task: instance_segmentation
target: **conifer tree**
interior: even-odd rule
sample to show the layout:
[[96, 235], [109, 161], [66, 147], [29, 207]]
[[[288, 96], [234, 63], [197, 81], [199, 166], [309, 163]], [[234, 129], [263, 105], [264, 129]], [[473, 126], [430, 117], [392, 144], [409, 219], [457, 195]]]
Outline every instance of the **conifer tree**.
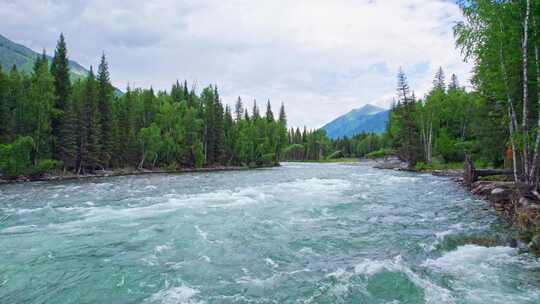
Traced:
[[225, 150], [224, 145], [225, 136], [224, 127], [224, 109], [220, 99], [219, 93], [216, 84], [214, 87], [214, 104], [213, 102], [214, 110], [214, 115], [213, 122], [214, 120], [213, 137], [214, 153], [213, 158], [214, 162], [219, 162], [223, 161], [224, 157]]
[[270, 123], [274, 122], [274, 116], [271, 107], [270, 101], [269, 99], [267, 103], [266, 116], [267, 122]]
[[177, 80], [175, 84], [172, 86], [170, 94], [173, 101], [178, 103], [182, 101], [184, 98], [184, 90], [180, 84], [178, 80]]
[[452, 74], [451, 79], [451, 81], [448, 87], [448, 89], [449, 91], [456, 90], [460, 87], [459, 85], [459, 81], [456, 75], [457, 74]]
[[97, 98], [97, 82], [91, 67], [90, 71], [86, 79], [83, 98], [81, 108], [82, 126], [80, 132], [80, 153], [79, 172], [85, 173], [88, 168], [91, 172], [100, 166], [101, 146], [100, 140], [101, 132], [100, 119]]
[[242, 119], [243, 112], [244, 112], [242, 100], [240, 96], [239, 96], [235, 104], [235, 118], [237, 123], [240, 119]]
[[10, 106], [11, 110], [14, 114], [12, 118], [12, 122], [10, 124], [13, 129], [14, 136], [19, 136], [27, 133], [28, 128], [24, 121], [27, 105], [26, 98], [25, 87], [23, 83], [23, 78], [14, 64], [8, 76], [9, 81], [8, 99], [6, 103]]
[[101, 128], [100, 133], [100, 140], [101, 150], [99, 158], [104, 166], [109, 167], [114, 148], [113, 125], [112, 104], [113, 101], [114, 89], [110, 81], [110, 76], [105, 54], [102, 54], [101, 60], [98, 68], [97, 83], [97, 94], [99, 114], [100, 119], [99, 123]]
[[440, 66], [437, 72], [433, 81], [433, 85], [435, 89], [442, 91], [445, 91], [446, 87], [445, 80], [445, 75], [443, 70]]
[[65, 39], [63, 34], [61, 34], [57, 44], [51, 66], [51, 72], [54, 78], [54, 84], [56, 100], [54, 106], [55, 114], [52, 119], [52, 128], [54, 152], [57, 157], [62, 149], [61, 145], [62, 141], [61, 136], [61, 132], [63, 116], [71, 93], [71, 85], [69, 64]]
[[254, 120], [258, 120], [260, 117], [260, 115], [256, 100], [253, 101], [252, 118]]
[[73, 85], [70, 97], [65, 105], [65, 108], [62, 121], [62, 127], [60, 131], [59, 142], [59, 156], [63, 163], [65, 169], [78, 170], [78, 161], [80, 161], [79, 154], [79, 147], [78, 145], [80, 129], [82, 122], [79, 118], [80, 111], [78, 101], [82, 99], [82, 91], [81, 89], [82, 85], [80, 82]]
[[12, 120], [12, 113], [8, 98], [9, 92], [9, 81], [7, 75], [3, 71], [0, 64], [0, 122], [0, 143], [7, 143], [11, 142], [12, 135], [12, 128], [11, 124]]

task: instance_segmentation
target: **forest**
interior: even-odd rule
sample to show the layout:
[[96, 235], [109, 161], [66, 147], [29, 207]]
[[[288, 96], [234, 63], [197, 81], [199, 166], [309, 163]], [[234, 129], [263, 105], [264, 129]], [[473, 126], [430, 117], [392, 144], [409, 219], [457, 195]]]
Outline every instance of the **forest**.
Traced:
[[430, 163], [438, 159], [446, 162], [460, 160], [466, 155], [492, 166], [513, 168], [513, 181], [525, 186], [537, 186], [539, 174], [538, 166], [540, 154], [540, 91], [538, 86], [540, 78], [540, 37], [537, 24], [540, 20], [540, 3], [532, 1], [481, 1], [462, 1], [461, 6], [465, 19], [454, 27], [456, 45], [466, 60], [474, 63], [472, 82], [473, 88], [468, 91], [461, 89], [453, 76], [448, 88], [444, 84], [444, 75], [442, 71], [436, 74], [433, 88], [424, 99], [416, 100], [407, 83], [403, 71], [398, 74], [398, 100], [393, 112], [388, 132], [399, 155], [413, 167], [419, 162]]
[[[537, 185], [539, 175], [540, 141], [540, 57], [539, 42], [540, 3], [532, 1], [478, 1], [461, 1], [464, 20], [454, 26], [456, 46], [466, 60], [473, 63], [471, 87], [467, 89], [460, 84], [456, 74], [447, 78], [441, 67], [434, 76], [432, 89], [419, 99], [409, 85], [404, 70], [398, 71], [396, 94], [386, 132], [380, 135], [367, 134], [331, 141], [318, 131], [302, 133], [298, 130], [289, 132], [289, 142], [297, 145], [291, 152], [292, 158], [301, 158], [306, 155], [311, 158], [350, 156], [361, 157], [368, 155], [379, 156], [394, 154], [408, 163], [411, 169], [463, 162], [466, 154], [482, 167], [505, 167], [514, 169], [513, 180], [525, 185]], [[320, 148], [319, 154], [307, 154], [299, 148], [301, 144]]]
[[117, 96], [111, 82], [106, 58], [103, 54], [96, 74], [92, 71], [83, 79], [70, 79], [65, 38], [60, 36], [51, 64], [43, 57], [37, 60], [31, 75], [24, 75], [15, 68], [0, 72], [0, 170], [4, 176], [34, 175], [53, 170], [62, 170], [80, 174], [116, 168], [183, 168], [223, 166], [259, 166], [275, 164], [281, 160], [316, 161], [347, 157], [378, 157], [395, 154], [413, 169], [463, 162], [467, 155], [482, 166], [514, 168], [514, 180], [530, 185], [538, 183], [540, 152], [540, 89], [540, 58], [538, 25], [540, 14], [540, 3], [532, 1], [495, 1], [479, 0], [460, 3], [465, 19], [454, 26], [456, 46], [466, 60], [473, 63], [471, 87], [462, 87], [456, 75], [447, 76], [441, 67], [435, 74], [431, 90], [422, 97], [417, 97], [403, 70], [398, 71], [396, 94], [386, 131], [382, 134], [359, 134], [352, 137], [330, 140], [322, 129], [288, 128], [283, 103], [276, 118], [268, 101], [265, 113], [261, 114], [255, 100], [249, 112], [239, 97], [233, 108], [222, 103], [217, 86], [212, 84], [198, 92], [186, 82], [176, 82], [168, 92], [128, 87], [123, 96]]
[[250, 114], [239, 97], [233, 109], [223, 104], [216, 85], [206, 86], [199, 94], [195, 85], [189, 88], [186, 81], [174, 83], [169, 92], [127, 87], [126, 93], [118, 97], [111, 82], [108, 64], [104, 54], [95, 74], [92, 68], [87, 76], [76, 79], [70, 77], [66, 41], [61, 34], [51, 64], [47, 59], [45, 53], [37, 59], [30, 76], [19, 72], [15, 66], [9, 71], [0, 71], [0, 172], [2, 177], [35, 176], [52, 171], [85, 174], [120, 168], [149, 169], [159, 168], [170, 169], [230, 166], [263, 166], [277, 164], [287, 143], [286, 115], [283, 103], [275, 118], [269, 100], [262, 115], [255, 100]]

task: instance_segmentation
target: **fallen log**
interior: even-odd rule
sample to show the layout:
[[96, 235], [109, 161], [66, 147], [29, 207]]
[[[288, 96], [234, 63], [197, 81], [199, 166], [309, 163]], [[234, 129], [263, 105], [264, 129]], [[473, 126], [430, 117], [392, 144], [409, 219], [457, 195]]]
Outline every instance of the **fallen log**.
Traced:
[[478, 181], [480, 177], [500, 175], [512, 175], [513, 171], [510, 169], [476, 169], [472, 161], [469, 156], [466, 156], [464, 164], [463, 182], [465, 187], [470, 191], [474, 182]]

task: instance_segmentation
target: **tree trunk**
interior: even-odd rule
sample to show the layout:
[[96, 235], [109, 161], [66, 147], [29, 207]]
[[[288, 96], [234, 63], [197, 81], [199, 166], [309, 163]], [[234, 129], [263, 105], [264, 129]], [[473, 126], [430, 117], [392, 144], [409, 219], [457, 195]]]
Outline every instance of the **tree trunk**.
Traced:
[[[538, 165], [540, 154], [539, 156], [540, 136], [540, 89], [537, 89], [537, 103], [539, 107], [537, 115], [537, 128], [536, 137], [533, 149], [534, 149], [534, 155], [532, 159], [532, 166], [531, 170], [532, 180], [537, 189], [539, 180], [538, 173]], [[536, 74], [537, 88], [540, 84], [540, 54], [537, 41], [535, 42], [534, 51], [535, 55], [534, 59], [535, 59]], [[538, 35], [536, 19], [533, 15], [533, 26], [535, 38], [538, 38]]]
[[138, 169], [142, 169], [144, 164], [145, 158], [145, 154], [147, 154], [143, 151], [141, 160], [138, 166]]
[[522, 53], [522, 67], [523, 77], [522, 81], [523, 87], [523, 112], [522, 121], [523, 143], [523, 168], [525, 180], [526, 184], [530, 184], [532, 175], [530, 171], [529, 158], [529, 152], [528, 123], [529, 110], [528, 105], [528, 32], [529, 28], [530, 8], [530, 0], [526, 0], [526, 10], [524, 18], [523, 30]]
[[[509, 86], [508, 82], [508, 78], [506, 68], [504, 61], [503, 46], [501, 41], [499, 48], [499, 59], [501, 72], [503, 80], [505, 86], [505, 90], [507, 99], [507, 108], [509, 119], [509, 127], [510, 139], [512, 150], [514, 180], [516, 183], [520, 181], [520, 173], [518, 172], [516, 147], [514, 137], [517, 130], [518, 125], [517, 120], [515, 113], [514, 105]], [[500, 24], [501, 34], [503, 31], [502, 23]]]

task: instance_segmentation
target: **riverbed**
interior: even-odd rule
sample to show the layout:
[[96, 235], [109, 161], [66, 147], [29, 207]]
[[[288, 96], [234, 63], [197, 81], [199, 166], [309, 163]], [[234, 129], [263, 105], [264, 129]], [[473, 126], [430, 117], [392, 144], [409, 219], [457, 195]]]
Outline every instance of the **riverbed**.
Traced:
[[365, 164], [323, 164], [285, 163], [281, 167], [244, 171], [128, 176], [79, 180], [25, 183], [0, 186], [0, 303], [393, 303], [540, 303], [540, 261], [506, 245], [512, 235], [512, 228], [489, 208], [485, 202], [472, 196], [449, 179], [430, 175], [374, 169]]

